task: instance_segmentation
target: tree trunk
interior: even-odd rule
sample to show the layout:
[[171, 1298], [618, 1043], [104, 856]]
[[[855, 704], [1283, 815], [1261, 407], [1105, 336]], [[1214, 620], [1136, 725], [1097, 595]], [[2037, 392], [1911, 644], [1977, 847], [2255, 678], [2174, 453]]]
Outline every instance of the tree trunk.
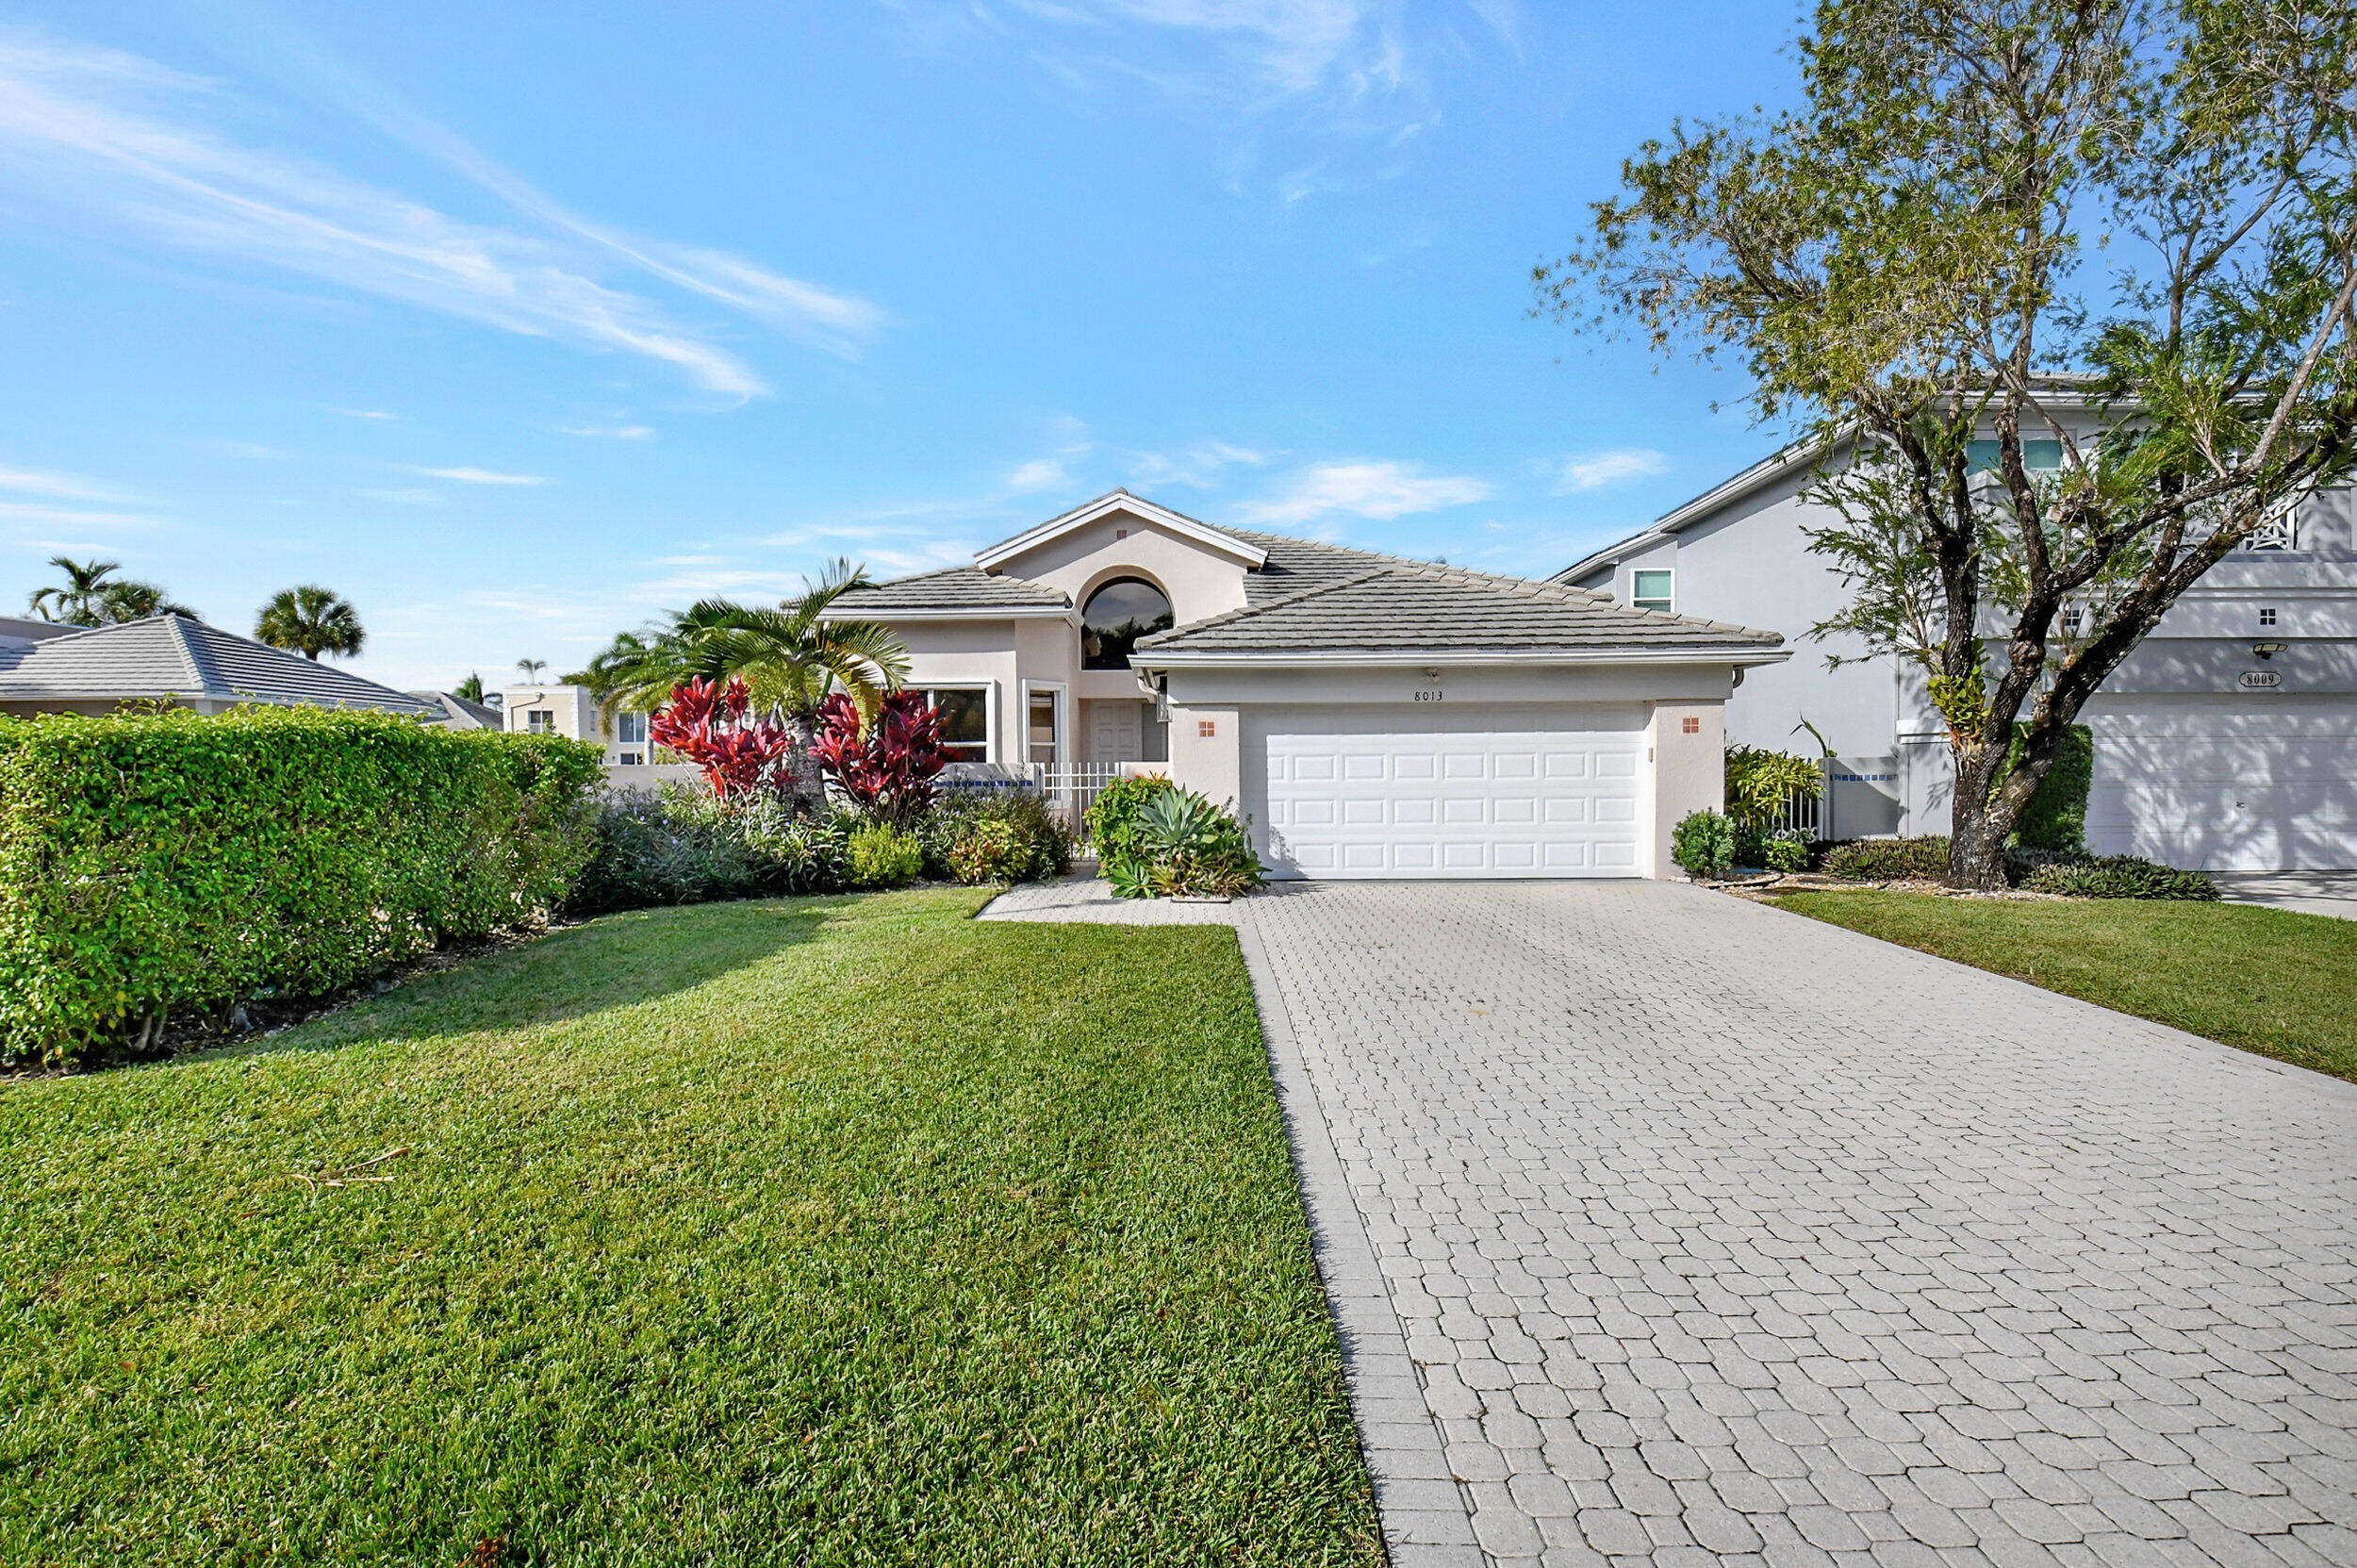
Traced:
[[2004, 841], [2014, 827], [2010, 817], [2001, 820], [2001, 804], [1991, 800], [1990, 782], [2004, 752], [1984, 742], [1969, 753], [1957, 749], [1952, 752], [1955, 774], [1948, 878], [1950, 887], [1972, 890], [2001, 890], [2008, 886], [2003, 861]]
[[783, 718], [792, 737], [792, 749], [787, 758], [790, 782], [783, 793], [797, 816], [823, 816], [827, 808], [823, 770], [810, 752], [816, 731], [812, 715], [788, 713]]

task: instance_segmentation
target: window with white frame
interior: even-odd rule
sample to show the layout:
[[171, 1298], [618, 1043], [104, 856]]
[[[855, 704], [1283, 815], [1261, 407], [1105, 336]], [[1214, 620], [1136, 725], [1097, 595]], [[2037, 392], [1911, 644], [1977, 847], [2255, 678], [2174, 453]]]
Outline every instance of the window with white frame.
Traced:
[[[2022, 440], [2020, 444], [2024, 469], [2032, 473], [2057, 471], [2062, 468], [2062, 443], [2057, 439]], [[1969, 474], [2001, 471], [2001, 443], [1994, 439], [1970, 441], [1967, 448], [1967, 466]]]
[[617, 715], [615, 728], [617, 743], [624, 745], [645, 745], [648, 739], [648, 714], [625, 712]]
[[1029, 760], [1034, 764], [1053, 767], [1056, 761], [1056, 746], [1058, 732], [1058, 693], [1053, 690], [1031, 689], [1028, 696], [1027, 730]]
[[553, 734], [555, 715], [552, 710], [536, 708], [526, 711], [525, 716], [527, 733], [536, 734]]
[[925, 698], [939, 716], [943, 752], [953, 762], [984, 762], [988, 760], [989, 723], [987, 688], [979, 687], [924, 688]]
[[1631, 574], [1631, 604], [1637, 609], [1673, 613], [1673, 569], [1635, 569]]

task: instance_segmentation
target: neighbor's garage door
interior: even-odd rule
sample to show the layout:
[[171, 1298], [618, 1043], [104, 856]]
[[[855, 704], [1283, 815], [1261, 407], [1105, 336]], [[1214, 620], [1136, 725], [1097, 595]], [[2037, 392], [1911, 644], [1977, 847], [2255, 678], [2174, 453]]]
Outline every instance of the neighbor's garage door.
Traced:
[[1265, 761], [1265, 802], [1272, 870], [1311, 878], [1451, 878], [1637, 876], [1640, 872], [1642, 715], [1638, 710], [1553, 705], [1439, 708], [1340, 705], [1329, 708], [1266, 708], [1256, 725]]
[[2339, 869], [2357, 867], [2357, 704], [2349, 700], [2287, 697], [2217, 701], [2108, 700], [2089, 722], [2095, 744], [2094, 776], [2088, 805], [2087, 838], [2099, 852], [2134, 854], [2183, 867], [2219, 870]]

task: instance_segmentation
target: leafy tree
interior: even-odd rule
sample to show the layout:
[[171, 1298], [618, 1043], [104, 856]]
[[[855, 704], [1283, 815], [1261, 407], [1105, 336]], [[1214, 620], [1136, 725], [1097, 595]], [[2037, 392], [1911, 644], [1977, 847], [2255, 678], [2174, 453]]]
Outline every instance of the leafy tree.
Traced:
[[60, 554], [48, 562], [65, 574], [65, 583], [38, 589], [28, 596], [28, 610], [40, 618], [58, 623], [91, 627], [118, 624], [160, 614], [173, 614], [191, 619], [202, 619], [194, 609], [171, 600], [166, 590], [150, 583], [112, 577], [121, 564], [94, 559], [81, 563]]
[[355, 608], [348, 602], [318, 585], [305, 585], [279, 591], [264, 606], [256, 618], [255, 635], [258, 641], [282, 650], [298, 652], [316, 662], [322, 652], [350, 656], [360, 652], [367, 637]]
[[[1846, 632], [1916, 668], [1947, 727], [1956, 775], [1949, 881], [1967, 887], [2002, 884], [2002, 850], [2088, 701], [2189, 586], [2288, 505], [2357, 470], [2357, 344], [2350, 328], [2357, 276], [2357, 9], [2337, 0], [1821, 0], [1801, 46], [1806, 106], [1773, 117], [1679, 125], [1624, 164], [1624, 194], [1595, 205], [1591, 237], [1537, 278], [1543, 306], [1589, 330], [1639, 330], [1660, 352], [1684, 344], [1740, 362], [1761, 418], [1794, 421], [1821, 452], [1812, 493], [1838, 516], [1811, 541], [1852, 586], [1852, 604], [1812, 633]], [[2033, 468], [2030, 440], [2057, 444], [2059, 468]]]
[[484, 700], [484, 685], [479, 671], [471, 673], [454, 688], [453, 695], [470, 701], [481, 703]]

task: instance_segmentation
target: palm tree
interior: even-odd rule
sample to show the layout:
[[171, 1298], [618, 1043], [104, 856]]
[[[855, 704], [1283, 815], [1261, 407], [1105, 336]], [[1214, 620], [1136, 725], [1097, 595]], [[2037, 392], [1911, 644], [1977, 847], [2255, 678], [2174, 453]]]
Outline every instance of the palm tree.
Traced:
[[470, 672], [469, 676], [454, 687], [453, 694], [466, 701], [480, 702], [484, 701], [484, 685], [479, 672]]
[[317, 585], [303, 585], [276, 593], [257, 615], [255, 636], [270, 646], [300, 653], [316, 662], [323, 652], [346, 657], [361, 652], [366, 635], [354, 605]]
[[886, 693], [900, 686], [910, 670], [907, 651], [882, 622], [829, 619], [830, 608], [846, 593], [870, 583], [865, 569], [839, 558], [799, 596], [774, 608], [706, 600], [645, 636], [625, 632], [593, 660], [582, 677], [604, 704], [651, 711], [662, 705], [676, 686], [690, 679], [744, 676], [756, 705], [805, 724], [831, 690], [842, 689], [871, 716]]
[[65, 574], [66, 583], [35, 590], [28, 598], [28, 609], [41, 619], [59, 623], [87, 627], [112, 625], [161, 614], [174, 614], [193, 620], [202, 619], [194, 609], [172, 601], [165, 590], [153, 584], [112, 577], [120, 563], [93, 559], [81, 563], [60, 554], [48, 562]]
[[527, 682], [537, 683], [540, 673], [547, 666], [548, 661], [525, 658], [516, 661], [516, 667], [523, 675]]

